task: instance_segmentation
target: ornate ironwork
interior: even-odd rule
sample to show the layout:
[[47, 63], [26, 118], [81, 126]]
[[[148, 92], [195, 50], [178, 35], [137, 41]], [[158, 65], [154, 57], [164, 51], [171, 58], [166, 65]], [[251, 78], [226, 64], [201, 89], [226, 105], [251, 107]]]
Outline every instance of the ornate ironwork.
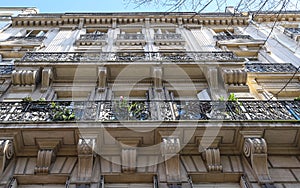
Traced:
[[144, 40], [145, 38], [144, 34], [143, 34], [128, 33], [124, 34], [118, 34], [117, 36], [117, 40]]
[[205, 101], [125, 101], [120, 100], [116, 101], [87, 101], [65, 102], [61, 101], [57, 102], [50, 102], [46, 101], [38, 102], [4, 102], [0, 103], [0, 122], [13, 122], [36, 121], [42, 122], [49, 121], [136, 121], [154, 121], [158, 120], [163, 121], [188, 120], [228, 120], [232, 121], [271, 120], [296, 120], [300, 121], [300, 101], [241, 101], [237, 102]]
[[80, 37], [76, 42], [77, 45], [104, 45], [106, 44], [106, 40], [108, 37], [109, 36], [105, 33], [98, 34], [92, 33], [87, 33], [89, 34], [80, 35]]
[[178, 40], [182, 41], [183, 39], [182, 35], [181, 34], [173, 33], [168, 33], [166, 34], [154, 34], [154, 40]]
[[293, 39], [297, 41], [299, 40], [300, 34], [300, 28], [285, 28], [284, 33], [284, 34]]
[[180, 62], [191, 61], [227, 61], [229, 62], [242, 60], [237, 57], [231, 52], [215, 51], [217, 52], [27, 52], [20, 61], [23, 62], [54, 62], [52, 63], [61, 62], [71, 62], [75, 63], [82, 62], [118, 62], [123, 61], [127, 62], [144, 61], [148, 62], [155, 61], [176, 61]]
[[80, 35], [79, 41], [80, 40], [84, 41], [97, 40], [106, 40], [108, 37], [109, 36], [105, 33], [97, 34], [91, 33], [87, 33], [89, 34]]
[[249, 35], [217, 35], [213, 37], [217, 40], [226, 40], [241, 39], [250, 39], [248, 40], [254, 39]]
[[14, 65], [0, 65], [0, 75], [4, 75], [11, 74], [14, 69]]
[[275, 63], [271, 64], [267, 63], [254, 63], [252, 64], [246, 64], [246, 71], [249, 72], [294, 72], [298, 69], [292, 65], [293, 64], [287, 63]]

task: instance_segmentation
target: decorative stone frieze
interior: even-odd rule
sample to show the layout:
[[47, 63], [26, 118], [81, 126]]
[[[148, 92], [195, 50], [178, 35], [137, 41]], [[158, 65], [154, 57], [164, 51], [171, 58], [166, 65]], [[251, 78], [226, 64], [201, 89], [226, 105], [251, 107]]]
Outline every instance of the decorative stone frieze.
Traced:
[[13, 158], [14, 154], [14, 148], [12, 140], [8, 139], [0, 139], [0, 176], [1, 176], [11, 159]]
[[259, 183], [272, 183], [271, 178], [269, 174], [267, 160], [267, 146], [266, 141], [262, 138], [246, 138], [244, 142], [243, 151], [245, 157], [247, 158], [250, 165]]
[[60, 139], [38, 139], [37, 142], [39, 146], [39, 151], [38, 151], [36, 167], [35, 166], [34, 172], [37, 174], [48, 174], [50, 171], [51, 164], [55, 161], [56, 157], [56, 155], [60, 147], [61, 141]]
[[83, 180], [87, 180], [91, 178], [92, 177], [94, 158], [94, 153], [95, 141], [97, 141], [93, 138], [80, 138], [78, 142], [77, 148], [78, 156], [78, 179]]

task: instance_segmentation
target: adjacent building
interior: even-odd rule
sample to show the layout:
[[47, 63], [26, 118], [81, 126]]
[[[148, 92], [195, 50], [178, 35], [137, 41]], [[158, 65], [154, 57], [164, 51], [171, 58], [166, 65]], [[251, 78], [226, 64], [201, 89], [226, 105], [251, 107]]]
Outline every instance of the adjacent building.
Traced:
[[170, 13], [152, 12], [128, 13], [40, 13], [34, 8], [0, 8], [0, 187], [19, 188], [121, 188], [125, 187], [184, 188], [258, 188], [283, 188], [300, 187], [300, 58], [299, 37], [300, 12], [263, 12], [259, 13], [245, 12], [205, 13], [182, 12]]

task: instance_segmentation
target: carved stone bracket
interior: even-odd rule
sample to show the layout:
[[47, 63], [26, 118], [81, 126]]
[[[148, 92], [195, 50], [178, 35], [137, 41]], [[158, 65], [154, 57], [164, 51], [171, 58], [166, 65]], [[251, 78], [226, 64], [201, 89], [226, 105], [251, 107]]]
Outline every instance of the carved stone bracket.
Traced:
[[12, 73], [12, 84], [15, 85], [19, 85], [23, 86], [28, 85], [35, 85], [37, 81], [38, 75], [38, 71], [36, 70], [14, 70]]
[[98, 87], [99, 91], [104, 91], [106, 86], [107, 76], [107, 67], [98, 67]]
[[245, 156], [248, 160], [257, 178], [259, 183], [272, 183], [271, 178], [269, 174], [267, 162], [267, 146], [266, 141], [262, 138], [246, 138], [244, 143], [243, 152]]
[[41, 90], [43, 91], [47, 90], [50, 84], [51, 84], [51, 80], [53, 79], [53, 72], [51, 67], [47, 67], [43, 69], [42, 72], [42, 86]]
[[163, 71], [162, 67], [153, 67], [152, 70], [153, 70], [152, 77], [153, 75], [154, 85], [155, 89], [161, 90], [162, 89], [162, 85]]
[[225, 84], [232, 85], [246, 85], [247, 79], [247, 74], [246, 70], [242, 69], [223, 69], [222, 72]]
[[167, 179], [167, 183], [177, 183], [181, 182], [180, 163], [179, 155], [178, 152], [179, 152], [181, 148], [180, 143], [180, 139], [178, 135], [179, 134], [175, 134], [169, 135], [162, 131], [161, 133], [160, 131], [162, 141], [161, 144], [161, 151], [162, 155], [164, 158], [166, 171]]
[[207, 148], [203, 154], [203, 158], [205, 159], [207, 167], [208, 167], [208, 171], [222, 171], [222, 168], [220, 156], [220, 152], [218, 148], [209, 148], [208, 150]]
[[57, 139], [40, 139], [42, 140], [37, 140], [37, 142], [39, 146], [40, 150], [39, 148], [37, 159], [37, 163], [35, 168], [34, 171], [37, 174], [47, 174], [49, 173], [51, 164], [55, 161], [56, 155], [59, 149], [61, 142], [61, 140]]
[[95, 139], [93, 138], [80, 138], [77, 146], [78, 156], [78, 177], [80, 180], [84, 180], [89, 179], [92, 177], [92, 173], [94, 160], [94, 155]]
[[14, 154], [14, 149], [12, 140], [6, 139], [1, 139], [0, 142], [0, 176], [1, 176], [9, 162], [12, 158]]
[[140, 139], [134, 138], [127, 139], [125, 138], [120, 138], [122, 139], [117, 139], [120, 141], [122, 150], [121, 152], [122, 166], [122, 171], [125, 173], [133, 173], [136, 171], [137, 163], [137, 151], [136, 149], [140, 143], [141, 142]]
[[198, 149], [201, 154], [202, 152], [202, 156], [205, 161], [206, 161], [206, 165], [208, 169], [208, 171], [222, 171], [222, 167], [220, 155], [220, 151], [218, 147], [221, 137], [202, 137], [202, 138], [198, 140]]

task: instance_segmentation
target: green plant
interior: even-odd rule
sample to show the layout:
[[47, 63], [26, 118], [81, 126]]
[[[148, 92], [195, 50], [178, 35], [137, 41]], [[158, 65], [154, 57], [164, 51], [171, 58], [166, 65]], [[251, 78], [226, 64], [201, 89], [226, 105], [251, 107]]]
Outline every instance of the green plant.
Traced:
[[53, 120], [56, 121], [62, 121], [73, 120], [75, 119], [75, 115], [74, 112], [73, 112], [69, 109], [63, 106], [61, 106], [54, 102], [52, 102], [51, 105], [52, 112], [53, 116]]
[[21, 101], [26, 102], [32, 102], [33, 100], [33, 98], [29, 96], [27, 96], [21, 99], [23, 100]]
[[219, 101], [225, 101], [225, 99], [222, 95], [218, 100]]
[[237, 97], [233, 94], [235, 93], [230, 93], [230, 94], [227, 100], [231, 102], [238, 102], [238, 98], [235, 98]]
[[300, 96], [299, 96], [295, 98], [294, 101], [300, 101]]

